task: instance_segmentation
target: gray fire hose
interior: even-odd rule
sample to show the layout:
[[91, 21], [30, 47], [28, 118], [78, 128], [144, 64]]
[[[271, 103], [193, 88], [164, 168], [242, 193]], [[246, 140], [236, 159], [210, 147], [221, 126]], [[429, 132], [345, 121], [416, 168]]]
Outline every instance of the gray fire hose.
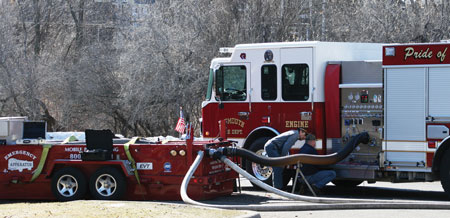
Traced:
[[357, 135], [353, 136], [343, 149], [335, 153], [327, 155], [296, 154], [287, 156], [279, 157], [267, 157], [258, 155], [251, 151], [241, 148], [232, 147], [228, 147], [220, 148], [216, 150], [212, 149], [207, 149], [208, 154], [218, 160], [221, 155], [230, 156], [239, 156], [243, 158], [252, 162], [260, 164], [266, 166], [282, 166], [291, 165], [299, 163], [317, 165], [328, 165], [336, 163], [342, 160], [350, 154], [357, 145], [361, 143], [366, 144], [369, 142], [369, 136], [367, 132], [364, 132]]
[[187, 194], [187, 187], [192, 176], [202, 160], [204, 153], [203, 151], [199, 151], [194, 163], [192, 164], [182, 182], [180, 192], [182, 198], [185, 203], [201, 206], [218, 208], [223, 209], [246, 210], [263, 211], [290, 211], [313, 210], [326, 210], [349, 209], [439, 209], [450, 210], [450, 203], [405, 201], [383, 200], [365, 200], [357, 199], [335, 198], [312, 197], [293, 194], [276, 189], [260, 181], [235, 164], [224, 155], [220, 156], [220, 160], [229, 166], [234, 170], [245, 177], [258, 186], [270, 192], [290, 199], [316, 203], [316, 204], [299, 205], [294, 202], [288, 205], [222, 205], [206, 204], [192, 200]]

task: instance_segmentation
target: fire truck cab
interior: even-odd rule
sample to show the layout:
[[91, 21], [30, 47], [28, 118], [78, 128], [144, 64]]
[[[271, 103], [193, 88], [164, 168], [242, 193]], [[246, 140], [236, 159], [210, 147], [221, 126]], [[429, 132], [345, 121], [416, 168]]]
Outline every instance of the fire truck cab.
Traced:
[[[447, 152], [450, 121], [450, 66], [446, 57], [448, 44], [442, 43], [432, 44], [386, 45], [371, 43], [307, 42], [287, 42], [281, 43], [244, 44], [221, 49], [221, 53], [230, 53], [232, 56], [212, 59], [206, 99], [202, 104], [202, 133], [204, 138], [215, 138], [219, 133], [216, 127], [219, 120], [226, 120], [228, 139], [239, 141], [238, 145], [258, 153], [264, 156], [263, 146], [267, 140], [285, 131], [301, 127], [316, 135], [317, 139], [316, 148], [321, 154], [330, 154], [342, 148], [351, 136], [364, 131], [369, 133], [371, 140], [367, 145], [360, 145], [343, 161], [328, 167], [334, 169], [337, 173], [336, 185], [351, 186], [357, 185], [364, 181], [374, 182], [383, 180], [397, 182], [442, 180], [444, 189], [449, 193], [449, 178], [450, 152]], [[242, 161], [246, 170], [261, 180], [271, 183], [271, 169], [248, 161]], [[305, 142], [298, 141], [291, 152], [295, 153]]]

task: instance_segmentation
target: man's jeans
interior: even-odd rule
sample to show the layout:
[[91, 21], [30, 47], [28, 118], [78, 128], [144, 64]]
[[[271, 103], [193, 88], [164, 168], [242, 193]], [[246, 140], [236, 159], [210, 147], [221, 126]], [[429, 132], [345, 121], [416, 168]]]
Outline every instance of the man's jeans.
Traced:
[[[273, 187], [277, 188], [278, 189], [282, 189], [283, 187], [283, 175], [284, 167], [272, 167], [273, 171], [272, 176]], [[265, 150], [268, 156], [271, 157], [280, 157], [280, 153], [279, 152], [274, 144], [270, 144], [266, 146], [265, 145]]]
[[320, 189], [321, 189], [328, 183], [333, 180], [336, 176], [336, 175], [335, 171], [331, 170], [322, 170], [312, 175], [306, 176], [305, 176], [308, 182], [312, 185]]

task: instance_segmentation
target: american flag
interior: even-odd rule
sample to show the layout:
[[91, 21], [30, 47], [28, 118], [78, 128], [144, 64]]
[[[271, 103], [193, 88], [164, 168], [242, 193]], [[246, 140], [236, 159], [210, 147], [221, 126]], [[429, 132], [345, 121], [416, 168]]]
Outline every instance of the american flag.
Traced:
[[178, 120], [177, 124], [175, 128], [176, 131], [182, 134], [184, 133], [185, 127], [185, 123], [183, 115], [182, 109], [180, 106], [180, 116]]

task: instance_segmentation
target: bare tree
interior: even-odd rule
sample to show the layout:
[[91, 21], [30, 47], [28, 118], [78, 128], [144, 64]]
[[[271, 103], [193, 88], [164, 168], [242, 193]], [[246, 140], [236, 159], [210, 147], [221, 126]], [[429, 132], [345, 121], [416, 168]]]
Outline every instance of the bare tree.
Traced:
[[383, 1], [361, 0], [348, 1], [336, 0], [313, 1], [309, 0], [261, 0], [249, 1], [227, 0], [158, 0], [144, 5], [111, 1], [77, 0], [59, 1], [55, 0], [1, 1], [0, 15], [0, 76], [5, 79], [0, 80], [0, 116], [26, 116], [47, 121], [51, 130], [83, 130], [87, 128], [109, 128], [126, 135], [142, 135], [175, 134], [173, 129], [179, 114], [179, 106], [183, 106], [185, 114], [189, 114], [190, 120], [199, 129], [200, 106], [206, 87], [210, 60], [218, 55], [218, 48], [243, 43], [308, 40], [372, 42], [432, 42], [449, 38], [450, 19], [448, 15], [450, 11], [449, 1], [387, 0]]

